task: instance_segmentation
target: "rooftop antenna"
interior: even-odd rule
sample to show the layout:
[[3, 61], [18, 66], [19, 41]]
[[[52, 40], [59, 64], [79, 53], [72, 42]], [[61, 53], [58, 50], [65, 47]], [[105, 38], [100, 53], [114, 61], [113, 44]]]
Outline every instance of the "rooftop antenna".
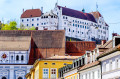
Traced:
[[57, 1], [57, 6], [58, 4], [58, 0]]
[[98, 5], [96, 1], [96, 11], [98, 11]]

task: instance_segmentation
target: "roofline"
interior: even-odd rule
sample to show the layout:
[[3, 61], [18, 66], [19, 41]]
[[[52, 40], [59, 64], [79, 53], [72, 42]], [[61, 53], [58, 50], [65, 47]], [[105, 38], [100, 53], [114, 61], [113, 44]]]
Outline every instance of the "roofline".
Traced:
[[[110, 54], [111, 54], [117, 51], [120, 51], [120, 44], [114, 49], [115, 48], [111, 48], [114, 50], [109, 51], [105, 53], [105, 52], [96, 58], [98, 59]], [[108, 48], [108, 50], [109, 50], [109, 49]]]
[[91, 68], [95, 66], [100, 65], [100, 61], [99, 63], [89, 67], [85, 68], [81, 70], [78, 70], [78, 72], [83, 71], [83, 70]]

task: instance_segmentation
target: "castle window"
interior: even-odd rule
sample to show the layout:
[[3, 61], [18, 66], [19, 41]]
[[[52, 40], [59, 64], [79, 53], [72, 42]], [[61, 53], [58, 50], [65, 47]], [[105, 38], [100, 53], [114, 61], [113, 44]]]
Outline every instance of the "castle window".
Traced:
[[53, 18], [53, 16], [50, 17]]
[[34, 19], [31, 20], [34, 21]]
[[23, 22], [24, 22], [23, 18], [22, 21]]
[[24, 56], [22, 54], [21, 59], [22, 60], [24, 60]]
[[16, 58], [17, 62], [19, 60], [19, 56], [17, 54]]
[[29, 21], [29, 19], [26, 20]]
[[39, 26], [39, 23], [37, 23], [37, 26]]
[[28, 27], [28, 24], [27, 25]]
[[37, 18], [37, 22], [39, 19], [40, 18]]
[[34, 24], [31, 25], [34, 26]]
[[70, 28], [69, 31], [70, 33]]
[[67, 17], [66, 18], [67, 20]]
[[74, 27], [74, 24], [73, 25]]

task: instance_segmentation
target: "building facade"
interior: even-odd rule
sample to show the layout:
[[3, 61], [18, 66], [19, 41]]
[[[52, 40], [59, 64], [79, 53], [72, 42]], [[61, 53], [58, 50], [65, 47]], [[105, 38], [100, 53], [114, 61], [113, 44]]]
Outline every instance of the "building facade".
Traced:
[[[56, 4], [54, 9], [49, 12], [47, 12], [38, 17], [39, 19], [39, 21], [37, 21], [38, 19], [34, 17], [32, 17], [32, 22], [31, 20], [30, 20], [31, 22], [28, 21], [26, 20], [28, 19], [24, 19], [24, 17], [21, 17], [21, 24], [25, 25], [26, 26], [31, 25], [28, 23], [32, 23], [31, 27], [32, 26], [38, 27], [38, 30], [65, 30], [65, 35], [68, 41], [69, 40], [71, 39], [69, 38], [75, 39], [87, 41], [97, 41], [99, 42], [101, 40], [108, 40], [109, 32], [109, 27], [106, 22], [105, 22], [103, 17], [98, 11], [89, 13], [85, 13], [85, 10], [81, 11], [74, 10], [66, 7], [59, 6]], [[23, 20], [27, 21], [27, 22], [29, 22], [25, 24], [23, 21]], [[28, 17], [29, 20], [31, 17]], [[23, 12], [22, 16], [24, 14]]]
[[29, 73], [29, 71], [32, 66], [33, 65], [28, 65], [30, 52], [31, 46], [31, 37], [14, 37], [0, 36], [0, 79], [25, 79], [25, 75], [28, 71]]
[[33, 67], [30, 71], [26, 76], [27, 79], [30, 79], [28, 78], [33, 79], [58, 79], [58, 70], [59, 68], [64, 66], [68, 64], [72, 64], [73, 60], [74, 59], [79, 57], [75, 56], [77, 57], [73, 56], [72, 57], [70, 56], [53, 56], [55, 57], [51, 57], [46, 59], [40, 59], [35, 62]]
[[101, 66], [99, 61], [97, 61], [97, 57], [101, 54], [100, 53], [98, 48], [94, 48], [96, 49], [90, 51], [86, 51], [86, 53], [77, 59], [75, 59], [73, 63], [70, 65], [65, 66], [59, 69], [59, 79], [101, 79]]
[[64, 56], [65, 54], [65, 40], [64, 31], [61, 30], [57, 31], [24, 31], [17, 31], [13, 30], [15, 31], [0, 31], [0, 79], [26, 79], [25, 76], [30, 70], [33, 66], [34, 63], [36, 59], [43, 58], [47, 58], [55, 55]]
[[119, 73], [120, 75], [120, 68], [119, 70], [120, 66], [120, 63], [119, 65], [120, 61], [120, 36], [117, 36], [113, 37], [111, 44], [112, 42], [111, 47], [112, 48], [108, 49], [98, 57], [98, 60], [101, 61], [102, 73], [102, 79], [120, 79]]

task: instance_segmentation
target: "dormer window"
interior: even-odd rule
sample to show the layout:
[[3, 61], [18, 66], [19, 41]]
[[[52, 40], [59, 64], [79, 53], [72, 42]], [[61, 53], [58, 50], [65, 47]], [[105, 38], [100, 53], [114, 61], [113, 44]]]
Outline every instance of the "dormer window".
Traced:
[[53, 16], [50, 17], [53, 18]]
[[115, 36], [113, 39], [113, 47], [114, 47], [120, 44], [120, 36]]

